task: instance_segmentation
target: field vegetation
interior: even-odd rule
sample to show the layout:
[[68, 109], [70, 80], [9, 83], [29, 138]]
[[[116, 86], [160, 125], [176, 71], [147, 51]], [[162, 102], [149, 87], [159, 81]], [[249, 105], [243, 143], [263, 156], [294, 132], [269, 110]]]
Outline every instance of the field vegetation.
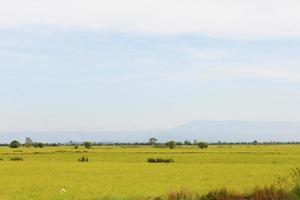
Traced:
[[[171, 144], [172, 148], [164, 145], [159, 148], [153, 143], [152, 145], [100, 146], [93, 146], [87, 143], [87, 148], [81, 145], [73, 146], [59, 146], [51, 147], [42, 145], [42, 148], [22, 146], [18, 148], [0, 147], [0, 200], [61, 199], [95, 200], [100, 199], [172, 199], [225, 200], [253, 200], [277, 200], [281, 198], [291, 199], [294, 194], [300, 189], [296, 187], [297, 170], [300, 166], [300, 145], [263, 145], [259, 144], [253, 145], [212, 145], [202, 148], [197, 145], [177, 145]], [[255, 195], [259, 197], [265, 195], [270, 196], [254, 199]], [[158, 161], [171, 160], [170, 162], [155, 162]]]

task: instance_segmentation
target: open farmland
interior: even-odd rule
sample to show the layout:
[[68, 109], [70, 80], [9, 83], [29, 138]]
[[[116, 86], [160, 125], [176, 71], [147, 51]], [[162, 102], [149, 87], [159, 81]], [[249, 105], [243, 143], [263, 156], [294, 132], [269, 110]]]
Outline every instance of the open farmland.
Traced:
[[[257, 186], [269, 185], [276, 182], [279, 177], [288, 177], [291, 168], [300, 167], [300, 145], [269, 145], [265, 146], [259, 145], [234, 145], [230, 146], [224, 145], [212, 145], [207, 149], [202, 149], [182, 146], [175, 149], [159, 148], [145, 146], [123, 147], [94, 147], [87, 149], [81, 146], [77, 150], [73, 147], [60, 147], [28, 148], [24, 147], [16, 149], [12, 149], [5, 147], [0, 148], [0, 170], [0, 199], [95, 199], [103, 197], [123, 198], [140, 197], [151, 197], [160, 195], [172, 190], [183, 188], [202, 194], [211, 190], [225, 187], [238, 191], [245, 192]], [[148, 163], [147, 158], [172, 158], [175, 163]], [[88, 157], [89, 162], [78, 162], [78, 159], [83, 156]], [[22, 157], [24, 161], [10, 161], [15, 157]]]

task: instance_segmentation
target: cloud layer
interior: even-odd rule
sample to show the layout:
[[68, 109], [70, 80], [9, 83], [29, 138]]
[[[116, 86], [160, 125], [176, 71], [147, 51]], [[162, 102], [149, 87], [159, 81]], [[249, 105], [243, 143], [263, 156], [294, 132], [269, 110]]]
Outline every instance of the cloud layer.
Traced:
[[133, 0], [91, 0], [87, 1], [81, 0], [0, 0], [0, 28], [6, 28], [13, 27], [43, 25], [58, 28], [95, 29], [117, 32], [126, 32], [138, 34], [164, 34], [168, 35], [185, 34], [199, 34], [223, 38], [255, 39], [276, 38], [300, 38], [300, 17], [299, 13], [300, 7], [300, 2], [297, 0], [253, 0], [249, 1], [235, 0]]

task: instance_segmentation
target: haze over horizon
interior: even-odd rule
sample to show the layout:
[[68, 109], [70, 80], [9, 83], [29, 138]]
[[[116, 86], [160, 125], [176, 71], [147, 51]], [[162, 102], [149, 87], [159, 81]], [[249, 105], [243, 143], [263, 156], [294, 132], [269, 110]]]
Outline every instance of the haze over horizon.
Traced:
[[190, 0], [129, 0], [125, 2], [120, 0], [87, 1], [79, 0], [12, 0], [8, 1], [0, 0], [0, 133], [40, 130], [49, 131], [69, 130], [83, 132], [99, 130], [121, 131], [171, 129], [182, 124], [195, 120], [224, 121], [300, 121], [300, 25], [300, 2], [295, 0], [284, 1], [280, 0], [249, 1], [229, 0], [220, 1]]
[[17, 132], [0, 132], [0, 143], [8, 143], [11, 141], [16, 139], [22, 141], [24, 138], [29, 137], [36, 141], [49, 142], [67, 142], [71, 141], [76, 142], [82, 142], [86, 141], [101, 142], [148, 142], [149, 138], [156, 137], [160, 143], [172, 140], [178, 141], [193, 140], [197, 140], [209, 142], [216, 142], [220, 141], [227, 142], [251, 142], [255, 140], [262, 142], [300, 142], [300, 122], [292, 121], [288, 122], [280, 121], [267, 122], [267, 121], [218, 121], [201, 120], [199, 121], [192, 121], [173, 128], [165, 129], [140, 130], [124, 131], [111, 131], [107, 130], [89, 131], [74, 131], [68, 130], [46, 131], [33, 131], [25, 130]]

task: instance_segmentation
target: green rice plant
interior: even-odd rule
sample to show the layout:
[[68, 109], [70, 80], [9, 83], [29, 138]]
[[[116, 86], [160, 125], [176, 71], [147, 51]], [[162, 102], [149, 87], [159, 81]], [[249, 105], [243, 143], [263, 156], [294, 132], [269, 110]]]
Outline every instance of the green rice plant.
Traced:
[[171, 191], [167, 193], [167, 200], [192, 200], [193, 198], [193, 193], [188, 190], [183, 188], [184, 189], [182, 189], [178, 191]]
[[[179, 146], [175, 149], [163, 148], [155, 148], [149, 145], [135, 147], [123, 148], [116, 146], [95, 146], [91, 149], [77, 148], [67, 146], [46, 146], [38, 150], [34, 148], [18, 147], [22, 152], [12, 152], [17, 149], [7, 147], [0, 147], [0, 157], [4, 159], [0, 164], [0, 181], [6, 184], [0, 184], [0, 199], [24, 199], [41, 200], [56, 199], [67, 200], [71, 199], [92, 200], [106, 195], [111, 196], [113, 200], [136, 200], [136, 197], [143, 197], [147, 200], [154, 198], [158, 200], [167, 200], [167, 191], [183, 186], [191, 191], [193, 200], [198, 200], [210, 192], [212, 197], [213, 191], [226, 187], [228, 195], [242, 195], [245, 200], [253, 200], [254, 188], [263, 188], [272, 184], [290, 194], [292, 200], [299, 200], [299, 187], [296, 187], [293, 180], [297, 180], [297, 175], [290, 176], [290, 168], [300, 167], [300, 145], [267, 145], [259, 147], [253, 145], [249, 148], [245, 145], [233, 145], [229, 149], [227, 144], [222, 146], [225, 148], [219, 148], [220, 145], [210, 145], [208, 149], [202, 150], [195, 145]], [[175, 163], [157, 163], [156, 158], [168, 159], [172, 158]], [[11, 157], [22, 157], [24, 162], [9, 162]], [[87, 157], [89, 162], [79, 163], [78, 158]], [[283, 177], [279, 186], [276, 181], [279, 177]], [[61, 188], [66, 188], [66, 193], [60, 194]], [[149, 158], [155, 159], [155, 163], [147, 162]], [[265, 193], [260, 190], [256, 195]], [[83, 150], [87, 150], [86, 154]], [[48, 177], [56, 177], [54, 179]]]
[[281, 188], [277, 188], [277, 187], [273, 185], [269, 187], [258, 188], [254, 189], [253, 193], [250, 195], [249, 195], [247, 199], [252, 200], [289, 200], [291, 199], [291, 195], [290, 192]]
[[293, 187], [293, 189], [291, 191], [291, 200], [299, 200], [300, 198], [300, 187], [298, 183]]

